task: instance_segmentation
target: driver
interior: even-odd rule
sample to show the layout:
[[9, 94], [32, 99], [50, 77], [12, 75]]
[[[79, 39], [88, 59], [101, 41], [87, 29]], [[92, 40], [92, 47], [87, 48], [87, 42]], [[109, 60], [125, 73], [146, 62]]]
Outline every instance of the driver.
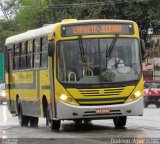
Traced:
[[118, 57], [118, 51], [113, 49], [111, 53], [110, 59], [108, 60], [107, 65], [107, 69], [110, 69], [119, 67], [123, 67], [124, 65], [124, 64], [123, 60]]

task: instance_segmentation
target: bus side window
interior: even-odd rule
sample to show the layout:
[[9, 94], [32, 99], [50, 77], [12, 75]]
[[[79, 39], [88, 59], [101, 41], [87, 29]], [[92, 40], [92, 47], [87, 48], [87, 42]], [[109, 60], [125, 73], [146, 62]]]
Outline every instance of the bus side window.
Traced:
[[28, 41], [26, 45], [27, 45], [27, 68], [30, 68], [28, 69], [32, 68], [32, 59], [33, 47], [32, 48], [33, 43], [31, 39], [30, 41]]
[[19, 56], [20, 48], [19, 50], [20, 44], [18, 43], [14, 45], [14, 53], [13, 62], [14, 60], [13, 64], [13, 68], [14, 70], [18, 70], [19, 68]]
[[48, 63], [48, 53], [47, 55], [48, 51], [48, 40], [47, 35], [46, 37], [42, 37], [41, 40], [41, 47], [40, 58], [41, 56], [40, 62], [40, 66], [44, 68], [47, 67]]
[[34, 44], [33, 48], [34, 52], [33, 54], [34, 58], [34, 68], [39, 68], [40, 64], [40, 38], [38, 38], [34, 40]]
[[20, 67], [21, 69], [25, 69], [26, 67], [26, 42], [22, 42], [21, 45], [20, 59]]

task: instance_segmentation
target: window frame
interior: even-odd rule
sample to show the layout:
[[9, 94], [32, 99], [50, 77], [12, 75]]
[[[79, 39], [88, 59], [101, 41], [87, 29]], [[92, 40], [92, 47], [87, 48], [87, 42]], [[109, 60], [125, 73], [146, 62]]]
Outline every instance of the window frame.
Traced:
[[[25, 40], [15, 43], [7, 45], [7, 48], [10, 45], [12, 45], [13, 53], [12, 61], [13, 65], [13, 71], [18, 71], [31, 70], [44, 69], [48, 69], [48, 35], [44, 35], [44, 36], [32, 38], [32, 39]], [[39, 55], [39, 63], [37, 67], [35, 67], [35, 55]], [[43, 65], [42, 59], [45, 54], [46, 56], [46, 62], [44, 66]], [[39, 50], [36, 49], [36, 46], [35, 41], [38, 40], [39, 46]], [[25, 58], [25, 66], [21, 64], [22, 58]], [[18, 46], [18, 53], [16, 53], [16, 49]], [[25, 51], [23, 53], [22, 47], [24, 47]], [[30, 59], [30, 65], [27, 64], [29, 64], [28, 62]], [[44, 39], [44, 43], [43, 41]], [[16, 63], [17, 61], [17, 65]]]
[[[42, 38], [41, 36], [41, 43], [40, 56], [40, 68], [43, 69], [47, 69], [48, 67], [48, 37], [47, 36], [43, 36]], [[42, 59], [43, 55], [46, 55], [47, 56], [47, 60], [44, 66], [43, 65], [42, 61], [43, 63]], [[42, 48], [46, 47], [46, 49], [44, 49]], [[44, 43], [43, 41], [44, 39]]]

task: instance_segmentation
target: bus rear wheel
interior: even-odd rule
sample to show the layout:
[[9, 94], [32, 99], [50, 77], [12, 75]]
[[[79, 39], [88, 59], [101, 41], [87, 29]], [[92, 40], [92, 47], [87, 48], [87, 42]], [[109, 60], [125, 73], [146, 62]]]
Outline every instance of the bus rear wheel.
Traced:
[[18, 117], [19, 123], [21, 127], [24, 126], [28, 126], [29, 120], [30, 119], [29, 116], [25, 116], [23, 115], [21, 106], [19, 104], [18, 113]]
[[38, 117], [30, 117], [30, 126], [33, 127], [38, 127], [38, 123], [39, 119]]
[[113, 118], [113, 123], [114, 121], [115, 128], [121, 128], [125, 127], [127, 119], [127, 117], [125, 116], [119, 116], [121, 117], [117, 117]]
[[51, 120], [51, 124], [50, 127], [51, 125], [51, 130], [54, 131], [55, 130], [59, 130], [60, 129], [61, 121], [59, 120]]

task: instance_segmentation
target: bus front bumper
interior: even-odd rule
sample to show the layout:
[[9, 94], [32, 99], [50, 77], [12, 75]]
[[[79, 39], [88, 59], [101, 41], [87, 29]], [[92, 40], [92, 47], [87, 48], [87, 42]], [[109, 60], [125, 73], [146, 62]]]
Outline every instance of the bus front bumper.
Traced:
[[61, 120], [65, 120], [84, 119], [96, 119], [111, 118], [119, 116], [142, 116], [143, 114], [143, 108], [144, 106], [143, 97], [140, 98], [134, 101], [128, 103], [112, 105], [106, 105], [88, 106], [78, 106], [72, 105], [59, 101], [57, 103], [57, 119]]

